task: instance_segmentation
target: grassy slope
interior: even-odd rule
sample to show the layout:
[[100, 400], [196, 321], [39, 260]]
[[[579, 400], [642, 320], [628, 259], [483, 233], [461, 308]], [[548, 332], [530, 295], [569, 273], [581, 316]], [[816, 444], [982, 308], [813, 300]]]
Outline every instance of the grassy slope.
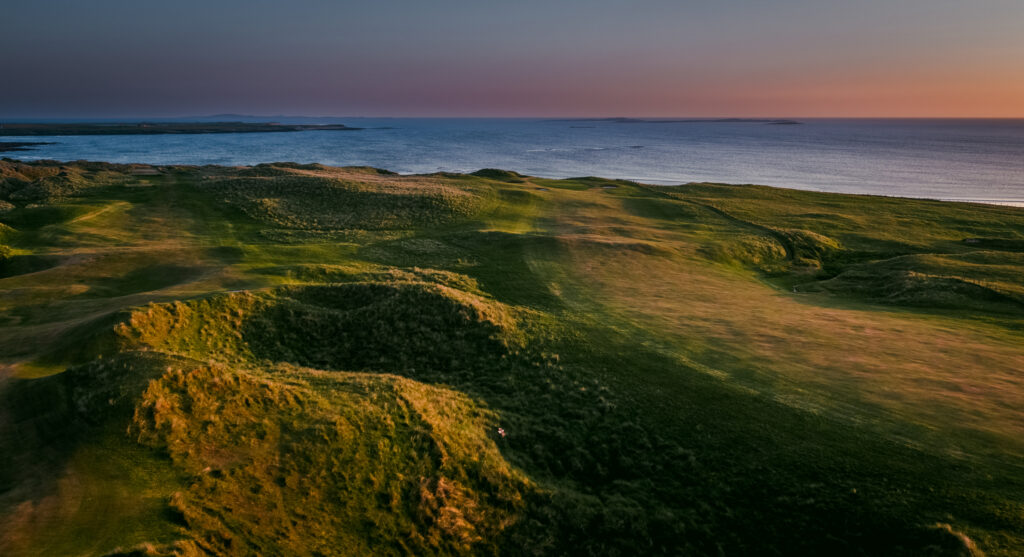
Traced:
[[158, 176], [131, 176], [132, 167], [2, 163], [5, 197], [18, 207], [2, 216], [11, 253], [0, 273], [0, 357], [4, 365], [0, 449], [14, 456], [0, 468], [0, 550], [6, 554], [103, 553], [148, 542], [152, 551], [247, 553], [256, 549], [294, 553], [700, 553], [959, 554], [975, 543], [990, 555], [1015, 554], [1024, 546], [1021, 394], [1024, 215], [1016, 209], [708, 184], [663, 189], [598, 179], [544, 180], [503, 173], [399, 177], [371, 169], [337, 169], [313, 165], [263, 165], [249, 169], [177, 168]]

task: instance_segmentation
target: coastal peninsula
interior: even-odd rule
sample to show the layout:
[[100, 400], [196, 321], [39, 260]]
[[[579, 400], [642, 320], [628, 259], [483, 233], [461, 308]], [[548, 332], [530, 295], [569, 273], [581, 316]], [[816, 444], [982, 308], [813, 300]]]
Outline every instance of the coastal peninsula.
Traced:
[[250, 133], [355, 130], [361, 129], [338, 124], [292, 124], [235, 122], [185, 123], [141, 123], [0, 123], [0, 136], [57, 136], [80, 135], [140, 135], [185, 134]]

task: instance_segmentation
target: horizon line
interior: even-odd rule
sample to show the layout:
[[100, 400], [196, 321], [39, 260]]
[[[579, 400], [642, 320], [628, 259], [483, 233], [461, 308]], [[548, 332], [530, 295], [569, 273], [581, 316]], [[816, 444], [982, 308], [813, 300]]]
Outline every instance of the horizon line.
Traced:
[[544, 120], [730, 120], [838, 120], [866, 120], [870, 119], [913, 120], [1024, 120], [1024, 115], [1014, 116], [900, 116], [884, 115], [862, 116], [767, 116], [746, 116], [724, 115], [709, 116], [673, 115], [624, 116], [620, 115], [574, 116], [559, 116], [519, 115], [515, 116], [487, 115], [356, 115], [321, 115], [216, 113], [203, 115], [189, 114], [185, 115], [139, 116], [10, 116], [0, 115], [0, 123], [17, 121], [28, 122], [35, 120], [73, 120], [84, 121], [97, 120], [135, 122], [142, 122], [154, 120], [186, 120], [190, 118], [205, 119], [219, 117], [260, 118], [264, 119], [277, 118], [303, 118], [376, 119], [486, 119], [523, 120], [527, 119]]

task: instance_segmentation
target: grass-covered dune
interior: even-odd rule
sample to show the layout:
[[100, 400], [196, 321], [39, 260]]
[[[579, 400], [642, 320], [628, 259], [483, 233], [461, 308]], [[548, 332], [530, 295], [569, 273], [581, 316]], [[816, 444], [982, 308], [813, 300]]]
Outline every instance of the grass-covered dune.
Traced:
[[403, 176], [377, 169], [277, 163], [244, 168], [0, 161], [0, 498], [0, 555], [689, 555], [1019, 555], [1024, 545], [1024, 209], [717, 184], [658, 187], [591, 177], [551, 181], [488, 168], [470, 175]]

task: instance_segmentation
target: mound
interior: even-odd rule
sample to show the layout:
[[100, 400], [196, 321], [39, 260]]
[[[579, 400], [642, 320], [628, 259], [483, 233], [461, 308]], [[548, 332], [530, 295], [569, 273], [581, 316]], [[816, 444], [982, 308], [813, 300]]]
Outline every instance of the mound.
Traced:
[[978, 251], [961, 254], [924, 254], [904, 255], [867, 263], [849, 265], [827, 280], [797, 286], [795, 290], [807, 292], [825, 292], [882, 303], [915, 307], [932, 307], [950, 309], [967, 309], [1002, 313], [1024, 311], [1024, 293], [1017, 284], [1018, 274], [1013, 256], [993, 251]]
[[235, 293], [192, 302], [155, 305], [133, 312], [127, 321], [116, 327], [122, 349], [145, 347], [184, 354], [201, 359], [213, 358], [223, 361], [276, 361], [329, 369], [364, 370], [416, 373], [470, 369], [477, 364], [503, 359], [518, 347], [514, 322], [505, 306], [445, 286], [414, 282], [360, 283], [317, 286], [286, 287], [263, 293]]
[[470, 191], [437, 181], [418, 180], [360, 181], [360, 176], [371, 177], [365, 172], [350, 172], [350, 179], [343, 179], [330, 174], [283, 168], [276, 165], [268, 168], [253, 168], [246, 172], [258, 175], [248, 177], [214, 178], [204, 182], [204, 187], [256, 220], [284, 228], [311, 229], [390, 229], [443, 224], [467, 218], [481, 209], [482, 199]]
[[13, 204], [40, 203], [76, 195], [89, 188], [124, 181], [127, 177], [123, 171], [127, 166], [102, 163], [78, 163], [67, 165], [54, 161], [40, 161], [32, 163], [22, 163], [3, 159], [0, 163], [0, 198]]
[[791, 258], [794, 262], [811, 267], [820, 267], [838, 254], [841, 249], [840, 245], [836, 240], [813, 231], [802, 229], [771, 229], [777, 236], [779, 240], [785, 244]]
[[374, 265], [344, 265], [304, 264], [266, 268], [262, 270], [268, 274], [283, 276], [306, 283], [378, 282], [425, 282], [438, 284], [471, 293], [480, 293], [480, 288], [476, 280], [463, 274], [434, 269], [413, 267], [406, 269]]
[[731, 238], [727, 241], [720, 241], [702, 246], [699, 251], [710, 260], [726, 264], [753, 268], [768, 273], [779, 273], [788, 270], [803, 272], [810, 270], [820, 269], [835, 260], [842, 252], [842, 248], [838, 242], [833, 239], [809, 230], [765, 227], [754, 225], [764, 231], [765, 235], [744, 234]]
[[[115, 343], [98, 340], [92, 346], [107, 354], [55, 377], [74, 412], [93, 425], [130, 423], [129, 434], [140, 443], [166, 452], [185, 480], [170, 502], [188, 538], [171, 546], [149, 546], [121, 550], [123, 554], [188, 551], [217, 555], [257, 554], [355, 554], [441, 554], [494, 553], [505, 531], [525, 512], [527, 494], [535, 492], [527, 478], [508, 464], [488, 434], [496, 430], [497, 416], [462, 393], [386, 373], [425, 375], [432, 381], [490, 362], [501, 362], [516, 346], [514, 320], [505, 306], [442, 285], [401, 281], [289, 287], [254, 293], [232, 293], [194, 302], [154, 305], [130, 313], [115, 329]], [[293, 362], [337, 370], [325, 371], [272, 362]]]
[[908, 270], [900, 270], [882, 273], [869, 269], [853, 269], [828, 280], [796, 287], [799, 291], [810, 292], [820, 291], [856, 297], [877, 302], [899, 305], [956, 309], [968, 308], [986, 311], [1024, 311], [1024, 303], [1012, 297], [989, 288], [957, 277], [936, 276]]
[[343, 547], [346, 554], [460, 554], [492, 548], [499, 532], [516, 520], [528, 482], [507, 464], [485, 432], [494, 430], [495, 417], [459, 393], [392, 376], [318, 372], [295, 368], [278, 368], [269, 373], [235, 370], [222, 365], [171, 366], [159, 379], [150, 383], [135, 411], [130, 431], [142, 443], [168, 451], [175, 465], [191, 476], [188, 488], [173, 495], [171, 504], [183, 517], [194, 543], [210, 554], [337, 554]]
[[41, 404], [45, 394], [53, 407], [69, 406], [70, 413], [58, 413], [61, 423], [87, 422], [101, 428], [127, 429], [131, 439], [168, 455], [180, 480], [169, 505], [185, 539], [168, 546], [130, 548], [121, 554], [377, 554], [441, 554], [494, 553], [501, 533], [524, 513], [525, 497], [536, 490], [524, 475], [508, 464], [487, 432], [495, 432], [498, 417], [462, 393], [390, 375], [320, 371], [284, 365], [261, 368], [239, 368], [150, 351], [130, 351], [75, 367], [36, 386]]
[[0, 223], [0, 242], [8, 243], [17, 233], [15, 229], [10, 226], [6, 224]]
[[474, 176], [498, 180], [502, 181], [519, 182], [523, 181], [524, 176], [516, 172], [498, 169], [488, 168], [484, 168], [470, 174]]
[[775, 272], [785, 269], [787, 261], [787, 252], [785, 247], [775, 238], [768, 236], [744, 235], [729, 242], [721, 242], [702, 246], [698, 251], [709, 259], [724, 264], [745, 267], [751, 267], [766, 272]]

